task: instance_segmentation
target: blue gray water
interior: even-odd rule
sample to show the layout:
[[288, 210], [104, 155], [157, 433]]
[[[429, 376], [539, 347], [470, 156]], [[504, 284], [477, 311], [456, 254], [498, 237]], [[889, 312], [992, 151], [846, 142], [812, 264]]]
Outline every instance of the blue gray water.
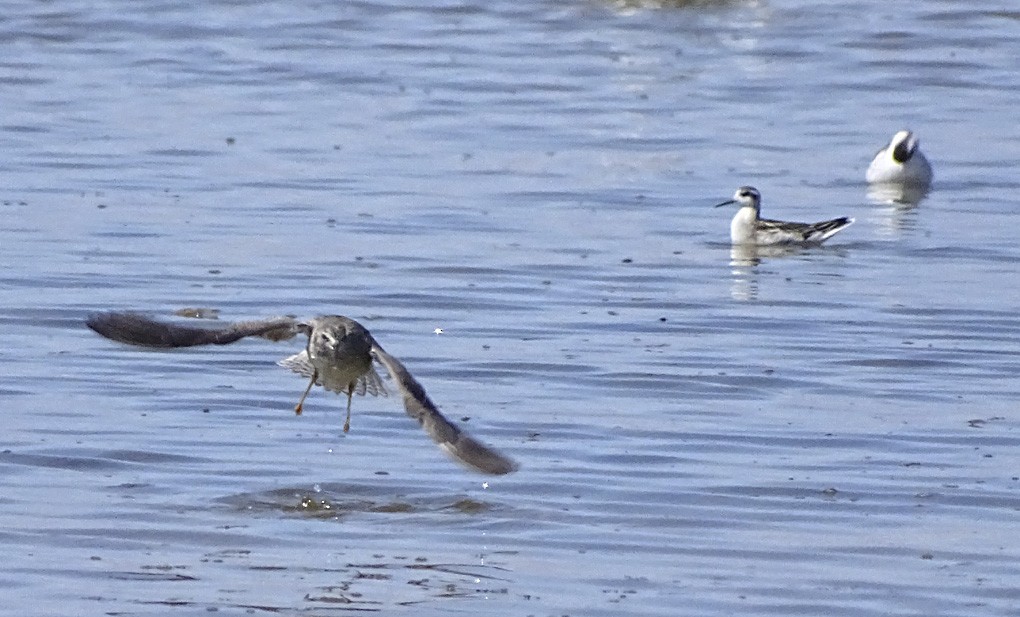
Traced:
[[[5, 410], [0, 442], [0, 613], [12, 615], [258, 615], [262, 614], [928, 616], [1016, 615], [1020, 601], [1020, 291], [1019, 71], [1020, 16], [1009, 2], [601, 2], [589, 0], [196, 3], [91, 1], [7, 2], [0, 23], [0, 289], [0, 400]], [[226, 347], [154, 352], [113, 344], [83, 328], [89, 311], [133, 308], [168, 314], [181, 307], [218, 308], [223, 319], [339, 312], [359, 320], [420, 379], [451, 419], [520, 460], [522, 470], [503, 479], [477, 476], [448, 461], [390, 399], [356, 399], [351, 433], [342, 435], [343, 398], [315, 391], [300, 418], [291, 411], [305, 383], [273, 363], [299, 346], [253, 340]], [[853, 215], [858, 221], [823, 248], [786, 255], [730, 255], [727, 211], [711, 209], [744, 183], [762, 190], [765, 215], [794, 221]], [[904, 126], [915, 129], [936, 171], [934, 187], [919, 203], [894, 205], [868, 193], [862, 177], [873, 152]]]

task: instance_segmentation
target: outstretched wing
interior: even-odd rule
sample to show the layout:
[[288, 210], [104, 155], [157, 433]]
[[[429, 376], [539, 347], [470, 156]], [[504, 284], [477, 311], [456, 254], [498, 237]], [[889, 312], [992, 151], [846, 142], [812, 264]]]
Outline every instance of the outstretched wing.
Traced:
[[90, 315], [86, 322], [87, 326], [102, 336], [120, 342], [148, 347], [173, 348], [213, 344], [222, 345], [232, 343], [249, 336], [258, 336], [274, 341], [288, 340], [300, 332], [293, 317], [280, 317], [223, 324], [218, 327], [195, 326], [159, 321], [140, 314], [127, 312], [105, 312]]
[[383, 350], [379, 344], [373, 340], [371, 352], [374, 358], [386, 367], [401, 393], [407, 414], [417, 420], [428, 434], [439, 446], [456, 459], [472, 469], [488, 474], [503, 475], [514, 471], [519, 467], [515, 461], [476, 440], [445, 418], [427, 395], [420, 383], [415, 380], [400, 361]]

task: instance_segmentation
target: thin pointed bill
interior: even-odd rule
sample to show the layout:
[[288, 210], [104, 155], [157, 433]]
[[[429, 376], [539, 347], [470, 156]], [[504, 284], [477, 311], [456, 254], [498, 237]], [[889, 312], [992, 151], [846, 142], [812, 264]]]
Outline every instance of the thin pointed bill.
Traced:
[[734, 199], [731, 199], [718, 204], [712, 207], [716, 208], [725, 206], [733, 204], [738, 202]]

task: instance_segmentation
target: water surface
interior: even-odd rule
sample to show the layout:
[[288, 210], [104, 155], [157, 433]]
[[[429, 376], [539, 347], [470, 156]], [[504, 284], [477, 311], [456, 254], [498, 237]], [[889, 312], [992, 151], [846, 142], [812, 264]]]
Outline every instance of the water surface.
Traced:
[[[915, 5], [771, 2], [497, 2], [196, 4], [107, 2], [11, 3], [0, 22], [1, 60], [0, 329], [0, 398], [7, 408], [0, 450], [3, 609], [11, 615], [323, 614], [690, 615], [1015, 615], [1020, 582], [1018, 417], [1017, 166], [1020, 160], [1016, 58], [1018, 14], [977, 2], [934, 2]], [[299, 418], [291, 412], [304, 383], [273, 363], [297, 347], [254, 340], [220, 348], [152, 352], [106, 342], [83, 327], [89, 311], [132, 308], [168, 315], [180, 307], [215, 307], [224, 319], [341, 312], [360, 321], [421, 380], [451, 419], [520, 460], [522, 470], [502, 479], [473, 475], [446, 459], [390, 399], [356, 399], [351, 433], [341, 433], [343, 398], [317, 391]], [[760, 188], [766, 216], [799, 221], [853, 215], [858, 222], [822, 248], [785, 255], [730, 253], [727, 211], [711, 209], [744, 183]], [[937, 175], [931, 192], [907, 205], [869, 194], [862, 177], [873, 152], [903, 126], [917, 130]]]

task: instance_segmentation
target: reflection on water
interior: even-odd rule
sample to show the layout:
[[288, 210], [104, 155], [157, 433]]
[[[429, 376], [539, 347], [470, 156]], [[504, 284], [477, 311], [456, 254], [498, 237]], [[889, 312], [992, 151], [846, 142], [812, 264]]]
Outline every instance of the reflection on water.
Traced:
[[738, 301], [752, 301], [758, 298], [758, 282], [756, 268], [761, 260], [757, 245], [739, 244], [731, 246], [730, 253], [731, 279], [731, 297]]
[[354, 514], [431, 514], [442, 513], [471, 515], [484, 513], [495, 509], [495, 504], [465, 495], [428, 494], [409, 496], [397, 499], [383, 486], [324, 483], [314, 485], [310, 488], [280, 488], [260, 493], [250, 493], [234, 495], [216, 500], [237, 510], [250, 514], [263, 516], [281, 513], [316, 519], [338, 520]]
[[906, 185], [894, 183], [878, 183], [868, 185], [867, 194], [870, 200], [879, 204], [889, 204], [903, 207], [907, 209], [917, 206], [927, 197], [930, 190], [929, 186]]
[[734, 300], [743, 301], [750, 301], [758, 299], [759, 289], [759, 274], [758, 267], [767, 259], [782, 259], [801, 254], [814, 253], [838, 254], [842, 251], [837, 246], [818, 246], [791, 244], [768, 245], [764, 246], [742, 244], [731, 246], [730, 251], [731, 280], [730, 295]]
[[[833, 270], [844, 263], [850, 253], [846, 245], [838, 244], [812, 245], [783, 244], [762, 246], [750, 245], [732, 245], [729, 250], [730, 284], [730, 297], [734, 300], [745, 302], [758, 300], [762, 290], [762, 278], [771, 279], [776, 283], [776, 277], [789, 283], [794, 271], [800, 276], [808, 275], [814, 276], [821, 271]], [[763, 267], [771, 261], [777, 265], [776, 271]], [[827, 277], [836, 277], [835, 273], [828, 273]], [[800, 297], [792, 297], [791, 300], [804, 300]], [[823, 287], [817, 291], [826, 292]]]
[[757, 7], [761, 5], [760, 0], [607, 0], [610, 6], [624, 14], [638, 10], [645, 9], [653, 10], [662, 9], [716, 9], [739, 4], [748, 7]]
[[916, 209], [928, 195], [931, 187], [927, 186], [904, 185], [893, 183], [878, 183], [868, 185], [867, 192], [868, 199], [875, 204], [885, 206], [871, 218], [876, 222], [879, 234], [884, 237], [896, 238], [916, 227], [917, 215]]
[[752, 244], [741, 244], [730, 247], [730, 265], [735, 266], [753, 266], [759, 264], [764, 258], [780, 258], [811, 251], [826, 250], [827, 247], [797, 244], [777, 244], [760, 246]]

